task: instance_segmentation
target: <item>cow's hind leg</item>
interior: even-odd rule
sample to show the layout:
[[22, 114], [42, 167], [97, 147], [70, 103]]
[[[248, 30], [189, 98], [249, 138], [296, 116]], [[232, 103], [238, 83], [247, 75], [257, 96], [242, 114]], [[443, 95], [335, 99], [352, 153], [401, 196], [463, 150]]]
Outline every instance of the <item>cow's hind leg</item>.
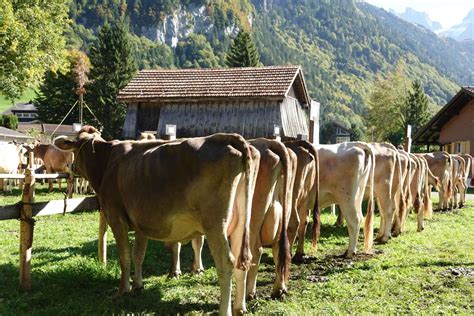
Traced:
[[204, 269], [202, 262], [202, 252], [204, 241], [204, 236], [199, 236], [201, 237], [194, 238], [192, 241], [192, 245], [194, 256], [194, 258], [192, 268], [192, 272], [195, 273], [201, 273], [205, 270]]
[[222, 232], [207, 232], [207, 237], [209, 248], [212, 256], [214, 260], [217, 272], [220, 288], [221, 297], [219, 315], [231, 315], [231, 285], [233, 265], [233, 260], [227, 239]]
[[263, 251], [263, 246], [262, 248], [260, 241], [251, 248], [252, 256], [252, 264], [247, 274], [246, 288], [247, 300], [256, 298], [256, 288], [258, 269]]
[[142, 270], [142, 266], [146, 251], [148, 238], [144, 234], [140, 232], [136, 231], [135, 234], [135, 240], [133, 248], [134, 275], [133, 277], [132, 290], [136, 291], [143, 289]]
[[126, 224], [120, 222], [120, 220], [108, 217], [107, 220], [113, 232], [116, 242], [119, 258], [121, 269], [121, 278], [119, 287], [117, 295], [121, 295], [130, 292], [130, 266], [131, 262], [130, 245], [128, 238], [128, 228]]
[[346, 258], [352, 258], [356, 251], [356, 247], [358, 236], [360, 230], [360, 226], [363, 216], [360, 208], [359, 211], [354, 205], [354, 203], [348, 203], [346, 204], [340, 204], [340, 208], [344, 218], [346, 220], [349, 236], [349, 245], [347, 250], [344, 254]]
[[169, 274], [168, 275], [169, 278], [177, 278], [181, 275], [180, 264], [180, 256], [181, 246], [182, 246], [180, 242], [172, 242], [170, 243], [166, 243], [165, 245], [170, 248], [170, 249], [172, 253], [172, 261]]

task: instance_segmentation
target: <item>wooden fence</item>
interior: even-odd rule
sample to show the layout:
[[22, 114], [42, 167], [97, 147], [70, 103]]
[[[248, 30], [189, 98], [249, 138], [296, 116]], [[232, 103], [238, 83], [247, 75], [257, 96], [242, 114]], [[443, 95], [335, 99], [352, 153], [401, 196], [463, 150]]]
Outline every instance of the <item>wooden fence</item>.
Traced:
[[[20, 223], [19, 278], [20, 282], [20, 286], [23, 291], [31, 291], [31, 260], [33, 240], [34, 226], [35, 221], [33, 217], [76, 212], [99, 209], [98, 201], [96, 197], [92, 197], [72, 198], [72, 187], [74, 179], [73, 175], [69, 173], [57, 174], [35, 174], [31, 165], [26, 169], [24, 174], [0, 174], [0, 179], [18, 179], [23, 180], [23, 186], [21, 199], [17, 204], [2, 206], [0, 208], [0, 220], [18, 219]], [[68, 192], [63, 200], [54, 200], [46, 202], [34, 203], [35, 189], [35, 183], [36, 179], [68, 179]], [[105, 264], [106, 262], [106, 237], [107, 224], [101, 211], [100, 217], [98, 245], [99, 260]]]

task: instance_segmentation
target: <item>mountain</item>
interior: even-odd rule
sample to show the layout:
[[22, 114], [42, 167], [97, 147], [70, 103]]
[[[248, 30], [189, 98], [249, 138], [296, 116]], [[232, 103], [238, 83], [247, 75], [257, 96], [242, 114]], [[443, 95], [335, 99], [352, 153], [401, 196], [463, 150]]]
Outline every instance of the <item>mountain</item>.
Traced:
[[443, 106], [459, 89], [459, 85], [474, 85], [474, 45], [459, 43], [449, 38], [440, 38], [431, 31], [407, 22], [383, 10], [356, 0], [193, 0], [73, 0], [71, 6], [71, 18], [74, 22], [67, 36], [70, 46], [87, 50], [94, 38], [98, 27], [108, 20], [115, 20], [123, 16], [129, 22], [137, 60], [141, 68], [204, 67], [224, 66], [225, 53], [233, 37], [240, 28], [252, 31], [263, 64], [302, 64], [308, 88], [313, 99], [321, 102], [322, 117], [332, 117], [349, 125], [353, 123], [362, 126], [365, 109], [365, 99], [376, 77], [393, 70], [400, 59], [404, 60], [409, 78], [419, 80], [433, 103]]
[[463, 20], [461, 24], [453, 26], [447, 30], [442, 32], [441, 35], [447, 36], [455, 39], [458, 41], [463, 41], [470, 40], [474, 41], [474, 9], [473, 8]]
[[403, 13], [398, 13], [393, 10], [389, 10], [389, 12], [400, 17], [401, 18], [409, 22], [420, 25], [433, 32], [436, 32], [442, 30], [442, 25], [438, 22], [431, 20], [427, 13], [414, 10], [414, 9], [407, 7]]

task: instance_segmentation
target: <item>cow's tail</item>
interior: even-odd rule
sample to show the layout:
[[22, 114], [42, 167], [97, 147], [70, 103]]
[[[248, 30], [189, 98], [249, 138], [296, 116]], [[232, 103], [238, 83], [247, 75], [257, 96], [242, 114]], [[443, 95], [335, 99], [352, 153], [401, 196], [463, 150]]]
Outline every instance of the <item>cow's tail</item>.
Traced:
[[431, 218], [432, 214], [432, 210], [431, 191], [429, 181], [430, 174], [430, 170], [427, 161], [422, 157], [420, 157], [420, 160], [424, 166], [425, 171], [424, 188], [423, 204], [424, 212], [424, 217], [427, 218]]
[[319, 197], [319, 155], [315, 147], [310, 143], [306, 141], [300, 140], [302, 141], [297, 141], [298, 145], [306, 149], [313, 156], [315, 164], [315, 174], [316, 172], [315, 179], [314, 187], [315, 193], [315, 199], [312, 211], [313, 220], [312, 231], [312, 247], [316, 247], [319, 239], [320, 233], [320, 226], [321, 222], [320, 220]]
[[279, 241], [278, 270], [284, 281], [288, 280], [289, 274], [289, 266], [291, 261], [290, 246], [287, 232], [288, 228], [288, 223], [290, 218], [291, 210], [290, 190], [291, 188], [291, 166], [289, 154], [285, 146], [279, 142], [275, 142], [270, 149], [278, 155], [283, 166], [283, 209], [281, 231]]
[[[239, 214], [239, 221], [245, 222], [239, 257], [237, 258], [236, 267], [241, 270], [246, 271], [250, 268], [252, 257], [249, 244], [250, 224], [252, 202], [256, 179], [255, 180], [257, 174], [255, 171], [258, 166], [258, 158], [256, 163], [249, 145], [243, 137], [239, 135], [237, 141], [231, 144], [242, 153], [243, 162], [245, 173], [245, 212]], [[257, 151], [255, 154], [259, 157], [259, 153]]]
[[370, 157], [369, 184], [370, 189], [369, 193], [369, 197], [366, 216], [365, 220], [364, 231], [364, 250], [367, 254], [371, 251], [373, 244], [373, 237], [374, 213], [375, 204], [374, 195], [374, 187], [375, 165], [375, 154], [372, 148], [368, 144], [364, 143], [358, 143]]

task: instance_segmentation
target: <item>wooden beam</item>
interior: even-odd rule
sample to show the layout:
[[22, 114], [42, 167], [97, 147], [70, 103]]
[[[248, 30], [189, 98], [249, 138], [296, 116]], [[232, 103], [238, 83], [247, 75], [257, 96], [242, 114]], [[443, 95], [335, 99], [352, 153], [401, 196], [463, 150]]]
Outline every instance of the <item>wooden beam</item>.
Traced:
[[[35, 179], [68, 179], [69, 177], [69, 173], [60, 173], [46, 174], [42, 174], [38, 173], [38, 174], [33, 173], [35, 177]], [[0, 178], [3, 179], [25, 179], [25, 174], [0, 174]]]
[[[32, 207], [32, 216], [42, 216], [58, 214], [63, 214], [65, 206], [65, 200], [53, 200], [53, 201], [33, 203], [29, 205]], [[91, 197], [86, 197], [78, 198], [66, 199], [66, 208], [65, 212], [70, 213], [89, 210], [95, 210], [99, 208], [99, 205], [96, 197], [95, 196]], [[21, 205], [15, 204], [14, 205], [0, 206], [0, 220], [19, 219], [20, 217], [20, 209]]]

